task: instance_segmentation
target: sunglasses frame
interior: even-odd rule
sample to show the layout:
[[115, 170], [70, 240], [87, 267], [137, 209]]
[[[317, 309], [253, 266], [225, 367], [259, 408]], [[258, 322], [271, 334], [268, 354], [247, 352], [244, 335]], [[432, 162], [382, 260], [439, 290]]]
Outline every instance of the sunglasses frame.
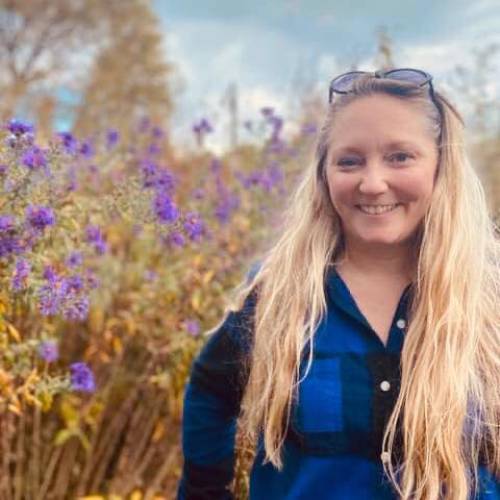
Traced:
[[[434, 91], [432, 83], [432, 76], [425, 71], [413, 68], [396, 68], [389, 70], [378, 70], [374, 72], [360, 71], [353, 71], [344, 73], [334, 78], [331, 82], [329, 88], [329, 104], [331, 104], [334, 93], [343, 94], [347, 94], [351, 91], [343, 91], [335, 89], [334, 85], [339, 79], [348, 75], [355, 74], [361, 75], [366, 74], [372, 75], [376, 78], [383, 78], [387, 77], [392, 73], [399, 71], [413, 71], [425, 77], [425, 81], [414, 85], [420, 87], [428, 83], [430, 87], [430, 92], [431, 98], [438, 108], [439, 109], [434, 96]], [[410, 80], [401, 80], [405, 82]]]

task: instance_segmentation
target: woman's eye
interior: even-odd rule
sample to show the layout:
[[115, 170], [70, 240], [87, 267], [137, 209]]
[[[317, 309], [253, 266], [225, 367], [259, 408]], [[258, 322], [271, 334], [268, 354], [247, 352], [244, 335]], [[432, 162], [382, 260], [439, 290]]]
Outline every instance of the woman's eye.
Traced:
[[340, 159], [337, 164], [340, 166], [345, 167], [347, 167], [355, 165], [357, 162], [357, 160], [355, 159], [350, 158], [346, 158], [344, 159]]
[[404, 162], [408, 159], [413, 157], [410, 154], [402, 152], [400, 152], [391, 156], [391, 159], [395, 159], [398, 162]]

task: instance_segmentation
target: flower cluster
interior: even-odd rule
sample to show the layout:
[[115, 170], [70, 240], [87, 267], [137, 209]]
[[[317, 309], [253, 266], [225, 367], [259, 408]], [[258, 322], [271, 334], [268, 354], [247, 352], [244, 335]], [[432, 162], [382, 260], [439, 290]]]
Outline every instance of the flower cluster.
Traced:
[[192, 128], [193, 132], [195, 135], [198, 144], [200, 147], [203, 143], [204, 138], [207, 134], [212, 133], [214, 129], [212, 125], [206, 118], [202, 118], [200, 121], [195, 123]]
[[67, 276], [62, 276], [56, 273], [53, 267], [47, 266], [44, 271], [45, 284], [38, 289], [39, 308], [40, 312], [46, 316], [61, 314], [65, 319], [75, 321], [81, 321], [85, 320], [88, 314], [90, 303], [88, 293], [94, 286], [93, 282], [86, 277], [79, 274], [74, 274]]

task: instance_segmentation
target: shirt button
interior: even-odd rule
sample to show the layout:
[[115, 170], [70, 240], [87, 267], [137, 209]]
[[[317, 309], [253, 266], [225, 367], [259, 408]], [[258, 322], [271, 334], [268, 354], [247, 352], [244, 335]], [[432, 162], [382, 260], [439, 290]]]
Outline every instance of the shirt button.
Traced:
[[389, 382], [385, 380], [380, 383], [380, 389], [385, 392], [389, 390], [391, 386]]
[[406, 324], [406, 321], [403, 319], [398, 319], [396, 323], [396, 326], [401, 329], [405, 328]]
[[390, 461], [390, 454], [387, 452], [382, 452], [380, 457], [381, 457], [382, 462], [384, 462], [386, 463]]

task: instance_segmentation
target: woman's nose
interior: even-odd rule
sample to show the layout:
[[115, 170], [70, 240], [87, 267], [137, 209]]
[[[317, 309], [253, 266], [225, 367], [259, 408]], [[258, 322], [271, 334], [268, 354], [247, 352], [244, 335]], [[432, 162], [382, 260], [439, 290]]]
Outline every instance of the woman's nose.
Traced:
[[361, 174], [361, 178], [359, 182], [359, 191], [364, 194], [379, 194], [385, 192], [388, 188], [387, 181], [384, 173], [380, 166], [373, 166], [367, 165], [363, 170]]

